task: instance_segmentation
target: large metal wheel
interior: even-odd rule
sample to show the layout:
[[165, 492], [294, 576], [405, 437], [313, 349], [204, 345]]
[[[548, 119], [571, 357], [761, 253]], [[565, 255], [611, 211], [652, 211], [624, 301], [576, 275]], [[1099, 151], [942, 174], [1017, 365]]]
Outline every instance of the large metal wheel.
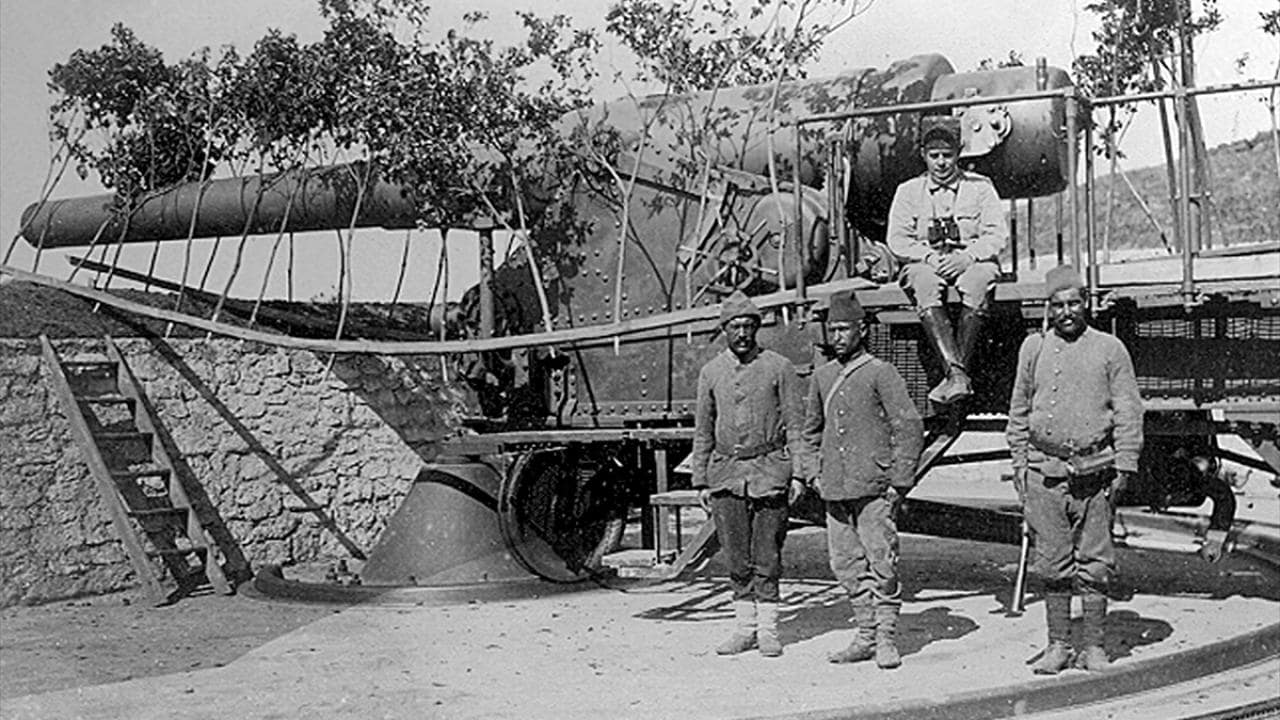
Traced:
[[499, 524], [504, 538], [515, 558], [531, 572], [552, 582], [574, 582], [596, 576], [601, 570], [603, 556], [618, 546], [624, 527], [628, 504], [627, 476], [620, 462], [602, 452], [571, 448], [559, 448], [527, 452], [514, 462], [501, 488], [499, 500]]

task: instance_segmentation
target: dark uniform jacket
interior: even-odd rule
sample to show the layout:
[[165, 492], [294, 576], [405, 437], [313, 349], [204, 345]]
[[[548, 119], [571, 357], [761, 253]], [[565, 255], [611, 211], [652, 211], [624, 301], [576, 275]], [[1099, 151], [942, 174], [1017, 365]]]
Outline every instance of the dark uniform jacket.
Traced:
[[800, 382], [791, 361], [774, 351], [759, 349], [743, 362], [727, 348], [706, 364], [699, 374], [692, 459], [692, 487], [709, 487], [712, 491], [727, 490], [738, 496], [760, 497], [786, 491], [790, 477], [802, 477], [800, 429], [802, 422]]
[[901, 376], [891, 364], [871, 357], [840, 384], [828, 407], [826, 399], [844, 366], [835, 359], [815, 370], [810, 382], [805, 404], [804, 437], [807, 463], [806, 478], [817, 478], [818, 490], [824, 500], [847, 500], [880, 495], [891, 485], [904, 492], [913, 486], [916, 467], [923, 447], [923, 424]]
[[1021, 346], [1006, 432], [1015, 471], [1032, 465], [1045, 475], [1059, 477], [1067, 474], [1061, 460], [1073, 455], [1086, 455], [1109, 447], [1114, 449], [1116, 470], [1136, 472], [1143, 439], [1143, 407], [1130, 355], [1118, 338], [1089, 326], [1080, 336], [1070, 342], [1054, 331], [1028, 336]]

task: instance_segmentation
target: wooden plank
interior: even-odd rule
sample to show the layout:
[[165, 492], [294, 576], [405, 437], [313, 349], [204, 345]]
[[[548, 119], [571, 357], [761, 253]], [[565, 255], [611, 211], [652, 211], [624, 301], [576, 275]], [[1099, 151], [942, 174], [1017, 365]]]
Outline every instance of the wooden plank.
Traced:
[[699, 505], [698, 498], [699, 490], [680, 490], [661, 492], [650, 495], [649, 501], [650, 505], [656, 506], [675, 507], [695, 507]]
[[[461, 340], [419, 341], [341, 340], [300, 338], [233, 326], [127, 300], [103, 291], [85, 287], [0, 264], [0, 272], [16, 279], [56, 289], [141, 316], [195, 328], [211, 333], [266, 345], [322, 353], [395, 355], [429, 355], [484, 352], [546, 346], [587, 347], [634, 341], [668, 333], [672, 330], [703, 332], [714, 328], [719, 311], [718, 305], [695, 307], [610, 323], [519, 335]], [[909, 309], [910, 305], [904, 292], [896, 285], [875, 286], [863, 278], [851, 278], [809, 288], [809, 297], [803, 299], [791, 290], [753, 297], [753, 301], [763, 310], [812, 305], [821, 296], [845, 289], [856, 290], [861, 303], [872, 313], [881, 308]], [[998, 284], [994, 298], [999, 302], [1039, 302], [1043, 300], [1043, 286], [1039, 282]], [[1117, 297], [1144, 296], [1148, 302], [1164, 297], [1173, 300], [1181, 297], [1177, 287], [1163, 287], [1169, 281], [1142, 278], [1143, 283], [1158, 282], [1162, 287], [1128, 286], [1108, 288]], [[1240, 291], [1243, 280], [1197, 288], [1202, 292]], [[1218, 259], [1246, 264], [1256, 262], [1255, 258], [1242, 256]], [[1263, 292], [1275, 274], [1273, 270], [1261, 282], [1256, 292]]]
[[708, 517], [706, 522], [690, 544], [683, 549], [670, 566], [662, 575], [662, 579], [672, 579], [680, 575], [692, 564], [705, 558], [711, 557], [719, 548], [718, 538], [716, 532], [716, 525], [713, 518]]
[[134, 423], [153, 437], [152, 454], [154, 465], [167, 475], [170, 504], [175, 507], [186, 508], [185, 519], [185, 533], [194, 547], [204, 550], [202, 561], [206, 577], [215, 590], [223, 594], [232, 594], [233, 590], [219, 563], [215, 547], [206, 534], [202, 522], [188, 496], [175, 466], [159, 436], [160, 430], [140, 385], [119, 350], [110, 337], [105, 337], [107, 356], [117, 363], [121, 394], [134, 400]]
[[[655, 507], [653, 514], [655, 524], [653, 541], [656, 555], [660, 562], [667, 547], [674, 547], [679, 550], [679, 538], [673, 536], [670, 526], [671, 522], [671, 509], [664, 507]], [[658, 447], [653, 449], [653, 455], [656, 473], [655, 482], [655, 488], [658, 495], [668, 493], [670, 481], [668, 466], [668, 456], [666, 448]]]
[[[1280, 279], [1280, 251], [1250, 254], [1201, 257], [1195, 260], [1193, 277], [1196, 282], [1229, 281], [1270, 278]], [[1099, 266], [1099, 282], [1102, 287], [1131, 286], [1180, 283], [1182, 278], [1182, 259], [1180, 255], [1173, 255]]]
[[109, 512], [112, 523], [148, 596], [157, 604], [165, 602], [168, 595], [156, 577], [146, 553], [123, 506], [110, 470], [101, 454], [91, 431], [77, 403], [71, 394], [71, 389], [57, 354], [47, 336], [42, 334], [40, 338], [45, 359], [49, 366], [54, 379], [54, 389], [60, 400], [71, 424], [73, 433], [89, 467], [100, 495]]

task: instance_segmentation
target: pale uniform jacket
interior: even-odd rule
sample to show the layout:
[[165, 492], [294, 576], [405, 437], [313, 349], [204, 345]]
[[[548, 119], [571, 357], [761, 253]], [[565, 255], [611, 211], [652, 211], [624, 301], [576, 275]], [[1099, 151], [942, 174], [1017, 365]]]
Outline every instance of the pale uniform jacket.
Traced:
[[1063, 476], [1066, 470], [1055, 460], [1111, 446], [1114, 450], [1116, 470], [1136, 472], [1143, 441], [1143, 406], [1130, 355], [1120, 339], [1089, 326], [1080, 336], [1070, 342], [1054, 331], [1027, 336], [1020, 349], [1015, 380], [1011, 398], [1006, 432], [1015, 471], [1032, 465], [1049, 476]]
[[[791, 361], [774, 351], [759, 349], [743, 363], [727, 348], [702, 367], [698, 380], [692, 460], [692, 487], [729, 491], [738, 496], [762, 497], [786, 491], [790, 477], [802, 477], [800, 428], [803, 420], [800, 382]], [[750, 457], [737, 457], [753, 448], [760, 452]]]
[[826, 399], [844, 366], [835, 359], [817, 368], [811, 378], [805, 404], [804, 438], [806, 451], [806, 477], [817, 481], [817, 488], [822, 498], [829, 501], [848, 500], [883, 495], [889, 485], [904, 493], [914, 485], [916, 468], [923, 446], [923, 423], [909, 395], [903, 378], [891, 364], [872, 357], [868, 362], [855, 370], [840, 384], [828, 407]]
[[928, 242], [928, 231], [932, 218], [955, 217], [961, 240], [976, 260], [995, 260], [1008, 241], [1008, 226], [1004, 207], [991, 181], [983, 175], [962, 170], [949, 185], [936, 185], [926, 173], [906, 181], [898, 186], [890, 210], [887, 229], [887, 243], [891, 251], [905, 262], [925, 261], [933, 251]]

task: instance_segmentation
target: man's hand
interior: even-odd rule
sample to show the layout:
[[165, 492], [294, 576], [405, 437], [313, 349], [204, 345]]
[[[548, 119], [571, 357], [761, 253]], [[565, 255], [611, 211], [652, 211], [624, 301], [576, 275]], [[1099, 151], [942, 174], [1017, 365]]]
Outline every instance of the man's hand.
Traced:
[[1120, 495], [1128, 486], [1133, 473], [1129, 471], [1117, 471], [1110, 484], [1108, 494], [1113, 511], [1118, 501]]
[[709, 514], [712, 512], [711, 503], [711, 492], [709, 488], [704, 487], [698, 489], [697, 501], [702, 510]]
[[1013, 484], [1019, 500], [1020, 505], [1025, 506], [1026, 502], [1026, 495], [1028, 476], [1028, 470], [1026, 467], [1015, 469], [1013, 475]]
[[958, 250], [944, 254], [937, 265], [938, 275], [947, 280], [953, 280], [974, 264], [974, 259], [968, 251]]
[[792, 477], [790, 481], [788, 493], [788, 504], [793, 505], [802, 497], [807, 487], [805, 481], [798, 477]]

